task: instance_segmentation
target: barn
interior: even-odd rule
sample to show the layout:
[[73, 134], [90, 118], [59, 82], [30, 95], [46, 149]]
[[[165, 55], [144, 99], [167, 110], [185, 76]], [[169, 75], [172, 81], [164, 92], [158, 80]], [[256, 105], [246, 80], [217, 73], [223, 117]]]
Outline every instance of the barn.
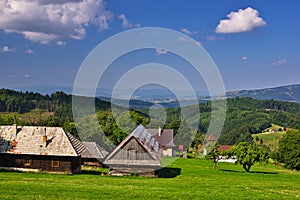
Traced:
[[175, 143], [174, 145], [173, 136], [173, 129], [163, 129], [160, 128], [156, 129], [148, 129], [148, 130], [151, 134], [158, 142], [163, 149], [163, 156], [173, 157], [176, 156]]
[[82, 142], [86, 149], [81, 153], [81, 157], [82, 163], [83, 165], [94, 166], [100, 167], [101, 165], [103, 168], [103, 163], [106, 157], [107, 155], [108, 157], [108, 152], [95, 142]]
[[106, 159], [103, 164], [110, 166], [110, 174], [115, 175], [121, 175], [135, 173], [139, 174], [143, 174], [152, 173], [158, 169], [160, 169], [162, 165], [162, 152], [160, 146], [158, 142], [144, 126], [139, 125], [127, 138], [120, 143]]
[[40, 171], [67, 173], [81, 173], [81, 153], [86, 150], [85, 146], [80, 141], [70, 134], [66, 132], [60, 127], [48, 127], [26, 126], [21, 126], [14, 125], [10, 126], [0, 126], [0, 168], [8, 170], [38, 171]]

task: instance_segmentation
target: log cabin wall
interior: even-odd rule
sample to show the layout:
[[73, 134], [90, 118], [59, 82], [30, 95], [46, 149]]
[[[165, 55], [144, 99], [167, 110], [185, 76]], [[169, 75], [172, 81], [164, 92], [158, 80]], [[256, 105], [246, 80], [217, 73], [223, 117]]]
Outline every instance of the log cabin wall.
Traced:
[[73, 174], [71, 173], [80, 173], [81, 169], [81, 158], [79, 157], [60, 156], [56, 156], [32, 155], [4, 154], [0, 154], [0, 167], [12, 167], [21, 168], [38, 169], [39, 171], [60, 172]]

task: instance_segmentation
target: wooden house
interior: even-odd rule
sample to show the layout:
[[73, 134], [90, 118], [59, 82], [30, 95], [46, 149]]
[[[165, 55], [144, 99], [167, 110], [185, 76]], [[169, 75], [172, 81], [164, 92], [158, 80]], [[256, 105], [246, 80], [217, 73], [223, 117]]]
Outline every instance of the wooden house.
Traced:
[[163, 129], [159, 128], [157, 129], [148, 129], [148, 130], [151, 134], [158, 142], [163, 149], [163, 156], [167, 156], [172, 157], [176, 156], [175, 143], [174, 145], [173, 136], [173, 129]]
[[3, 168], [7, 170], [22, 170], [58, 172], [67, 173], [77, 173], [81, 172], [81, 153], [86, 150], [85, 146], [76, 138], [59, 127], [49, 127], [21, 126], [14, 125], [12, 126], [0, 126], [0, 168]]
[[158, 169], [160, 169], [162, 165], [162, 152], [159, 144], [157, 140], [151, 134], [148, 130], [141, 125], [139, 125], [126, 139], [122, 141], [106, 159], [103, 163], [111, 168], [110, 174], [117, 175], [121, 175], [133, 173], [142, 174], [152, 173]]
[[105, 159], [108, 155], [108, 152], [97, 144], [96, 142], [82, 142], [86, 149], [81, 154], [82, 165], [97, 166], [103, 166], [103, 163]]

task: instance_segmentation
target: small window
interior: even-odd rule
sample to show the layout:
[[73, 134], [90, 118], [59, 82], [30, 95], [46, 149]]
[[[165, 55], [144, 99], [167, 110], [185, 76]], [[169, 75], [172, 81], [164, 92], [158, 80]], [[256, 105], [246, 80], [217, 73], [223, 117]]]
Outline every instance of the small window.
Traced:
[[24, 161], [24, 166], [27, 167], [31, 166], [31, 159], [29, 158], [25, 158]]
[[55, 159], [53, 159], [52, 162], [51, 166], [52, 164], [52, 167], [59, 167], [59, 160]]
[[137, 155], [137, 151], [133, 149], [129, 149], [127, 152], [127, 159], [132, 160], [136, 160]]

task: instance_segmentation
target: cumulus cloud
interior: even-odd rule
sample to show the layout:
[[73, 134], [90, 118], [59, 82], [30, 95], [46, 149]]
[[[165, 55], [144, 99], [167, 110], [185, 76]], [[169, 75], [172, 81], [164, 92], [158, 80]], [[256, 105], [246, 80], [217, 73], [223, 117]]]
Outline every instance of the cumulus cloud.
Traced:
[[247, 61], [249, 58], [247, 56], [243, 56], [240, 58], [244, 61]]
[[159, 55], [163, 55], [168, 53], [168, 50], [160, 48], [156, 48], [156, 54]]
[[266, 22], [260, 17], [259, 16], [259, 12], [256, 10], [250, 7], [249, 7], [245, 9], [240, 9], [236, 12], [232, 12], [226, 16], [230, 19], [228, 19], [220, 20], [220, 21], [216, 28], [215, 32], [218, 33], [233, 33], [248, 32], [253, 30], [258, 27], [265, 26]]
[[124, 29], [135, 28], [142, 26], [140, 24], [136, 24], [130, 23], [130, 22], [124, 14], [122, 14], [118, 16], [118, 19], [122, 21], [122, 26]]
[[288, 62], [287, 61], [286, 59], [280, 59], [282, 60], [278, 60], [272, 63], [272, 65], [279, 66], [284, 64]]
[[28, 78], [32, 76], [30, 74], [26, 74], [25, 73], [24, 78]]
[[0, 1], [1, 12], [0, 10], [0, 30], [3, 30], [7, 33], [18, 33], [23, 35], [27, 39], [39, 43], [46, 44], [66, 38], [79, 39], [83, 39], [86, 34], [86, 28], [91, 24], [97, 27], [100, 31], [109, 28], [109, 22], [113, 16], [111, 12], [105, 9], [105, 3], [101, 0], [13, 0], [7, 1]]
[[3, 46], [1, 49], [2, 52], [13, 52], [16, 50], [14, 48], [10, 48], [7, 46]]
[[193, 35], [199, 33], [196, 31], [191, 31], [186, 28], [182, 28], [184, 29], [181, 29], [181, 33], [182, 32], [188, 35]]
[[29, 54], [33, 54], [35, 52], [31, 49], [27, 49], [26, 51], [25, 49], [25, 53]]

